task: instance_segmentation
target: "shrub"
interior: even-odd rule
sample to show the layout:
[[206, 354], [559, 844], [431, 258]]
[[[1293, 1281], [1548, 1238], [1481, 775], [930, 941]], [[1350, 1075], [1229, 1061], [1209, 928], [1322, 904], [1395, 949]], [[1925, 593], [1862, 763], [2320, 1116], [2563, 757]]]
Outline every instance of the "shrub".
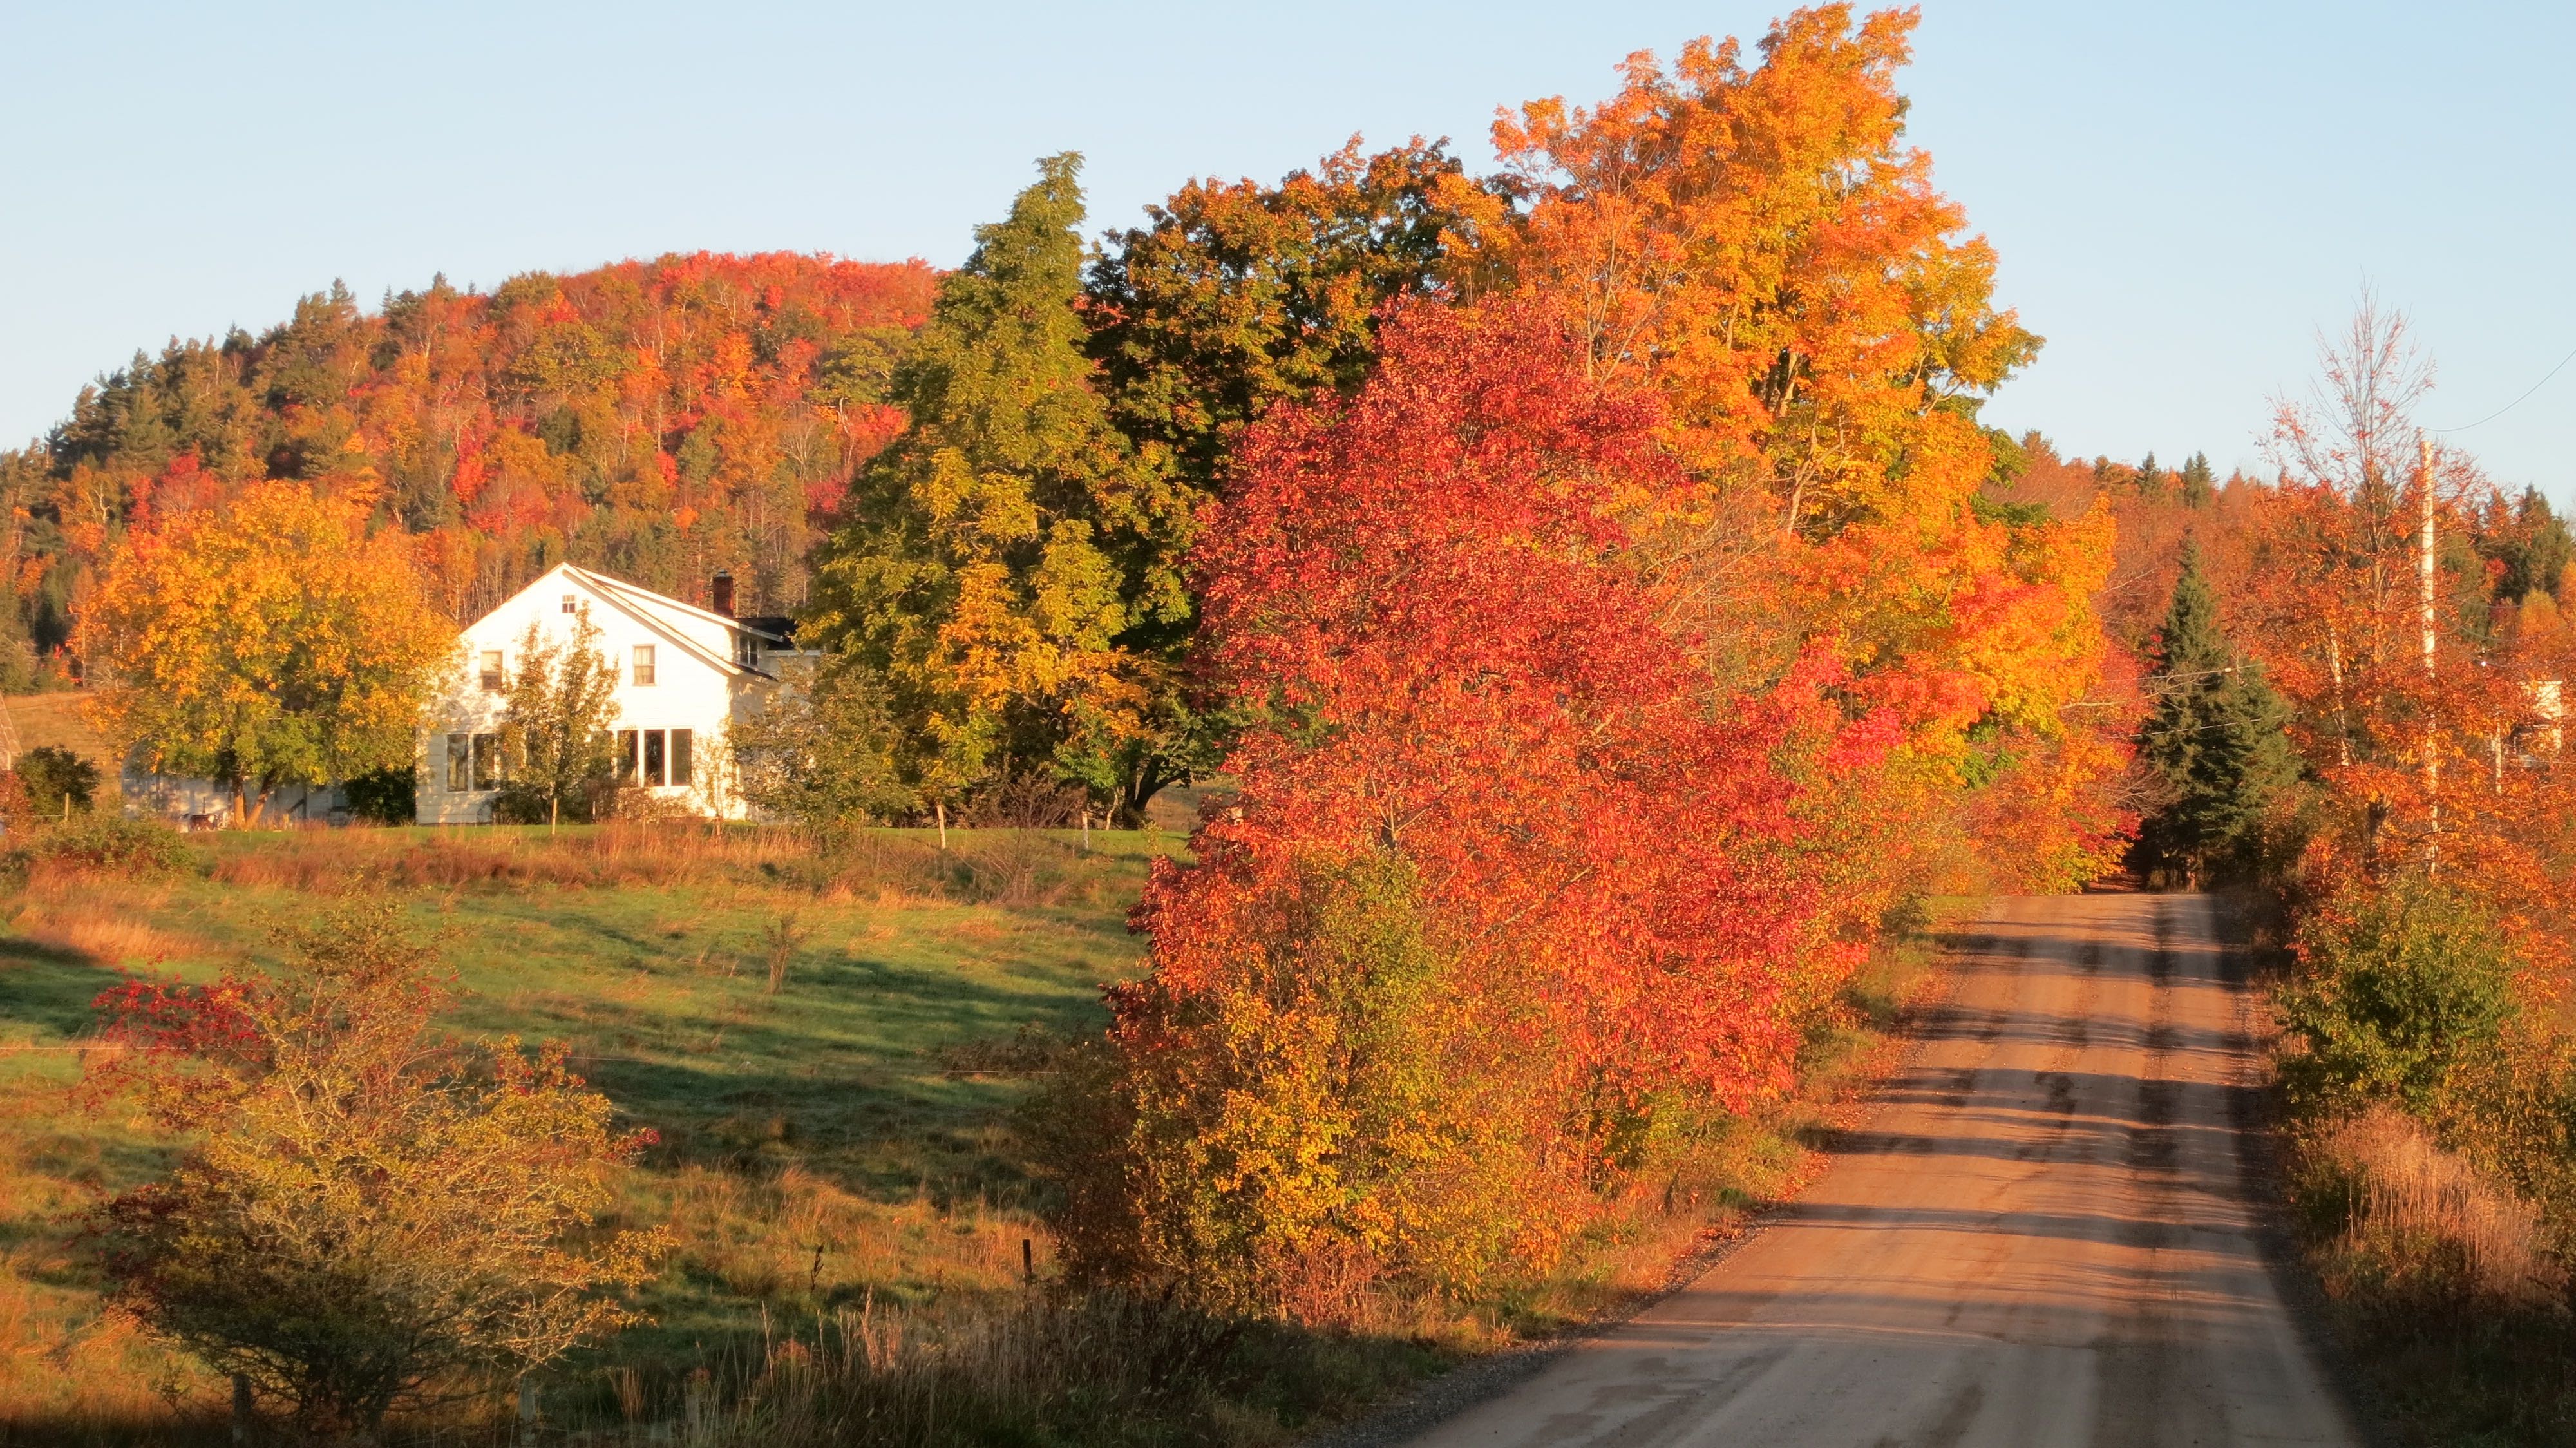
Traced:
[[342, 786], [354, 818], [373, 824], [392, 826], [412, 824], [417, 816], [417, 770], [405, 765], [373, 771], [346, 780]]
[[727, 737], [739, 769], [742, 797], [766, 816], [813, 826], [869, 822], [903, 817], [921, 806], [916, 792], [904, 783], [897, 761], [897, 733], [884, 685], [860, 668], [846, 666], [791, 677], [772, 693], [759, 711], [734, 722]]
[[2434, 881], [2410, 876], [2353, 902], [2319, 913], [2300, 934], [2301, 972], [2276, 999], [2282, 1025], [2297, 1047], [2282, 1063], [2283, 1083], [2299, 1106], [2339, 1112], [2391, 1100], [2418, 1115], [2435, 1114], [2456, 1073], [2492, 1055], [2513, 1012], [2511, 951], [2492, 919], [2480, 906]]
[[1447, 1289], [1476, 1289], [1517, 1251], [1538, 1258], [1567, 1229], [1566, 1204], [1584, 1183], [1526, 1130], [1539, 1084], [1480, 1039], [1407, 864], [1383, 854], [1347, 862], [1311, 861], [1279, 888], [1246, 894], [1221, 927], [1240, 952], [1235, 969], [1203, 991], [1179, 992], [1155, 978], [1116, 990], [1127, 1070], [1107, 1077], [1097, 1056], [1071, 1068], [1090, 1118], [1050, 1121], [1043, 1132], [1069, 1199], [1062, 1221], [1069, 1270], [1078, 1281], [1139, 1281], [1179, 1287], [1222, 1310], [1316, 1321], [1348, 1316], [1350, 1292], [1382, 1274]]
[[611, 1105], [569, 1073], [555, 1048], [529, 1060], [510, 1040], [483, 1054], [435, 1040], [428, 1028], [446, 993], [431, 972], [433, 954], [401, 929], [398, 903], [380, 896], [339, 906], [308, 928], [280, 933], [296, 963], [276, 976], [230, 974], [201, 989], [133, 983], [102, 996], [125, 1051], [100, 1067], [96, 1088], [133, 1087], [162, 1126], [196, 1140], [170, 1176], [117, 1196], [101, 1210], [104, 1261], [125, 1309], [220, 1372], [242, 1374], [312, 1433], [374, 1435], [389, 1409], [455, 1399], [555, 1358], [580, 1341], [632, 1319], [596, 1289], [639, 1282], [660, 1246], [659, 1233], [593, 1231], [614, 1197], [610, 1173], [649, 1139], [610, 1128]]
[[61, 820], [72, 812], [89, 812], [100, 772], [94, 763], [61, 746], [46, 745], [25, 751], [17, 757], [15, 769], [26, 792], [29, 805], [39, 819]]
[[87, 868], [133, 874], [169, 873], [187, 867], [193, 855], [179, 833], [158, 821], [128, 817], [117, 813], [96, 811], [72, 816], [68, 822], [38, 826], [24, 845], [12, 852], [12, 863], [19, 874], [35, 862], [53, 862]]

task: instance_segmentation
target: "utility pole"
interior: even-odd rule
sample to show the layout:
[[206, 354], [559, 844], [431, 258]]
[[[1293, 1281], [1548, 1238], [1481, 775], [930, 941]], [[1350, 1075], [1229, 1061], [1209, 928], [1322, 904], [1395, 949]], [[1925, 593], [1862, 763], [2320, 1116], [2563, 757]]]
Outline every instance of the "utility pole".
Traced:
[[[2433, 450], [2428, 433], [2418, 430], [2419, 459], [2417, 486], [2419, 521], [2419, 596], [2422, 660], [2427, 682], [2424, 769], [2431, 834], [2438, 836], [2441, 827], [2436, 702], [2432, 687], [2437, 679], [2435, 586], [2436, 578], [2436, 539]], [[2427, 842], [2428, 867], [2437, 863], [2436, 847]]]

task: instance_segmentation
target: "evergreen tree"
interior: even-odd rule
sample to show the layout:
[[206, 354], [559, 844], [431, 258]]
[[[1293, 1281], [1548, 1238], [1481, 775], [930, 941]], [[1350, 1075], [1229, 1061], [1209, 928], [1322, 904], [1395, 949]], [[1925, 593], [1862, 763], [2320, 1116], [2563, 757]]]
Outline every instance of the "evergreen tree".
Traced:
[[2208, 507], [2215, 499], [2215, 483], [2214, 472], [2205, 454], [2196, 452], [2181, 469], [2179, 476], [2181, 502], [2187, 507], [2198, 509]]
[[2511, 522], [2499, 531], [2489, 551], [2502, 565], [2496, 576], [2493, 595], [2498, 602], [2519, 605], [2530, 593], [2556, 594], [2572, 561], [2576, 563], [2576, 541], [2543, 494], [2529, 487], [2515, 506]]
[[1140, 734], [1160, 679], [1118, 641], [1132, 615], [1117, 555], [1152, 508], [1094, 382], [1082, 309], [1080, 156], [1068, 152], [1040, 162], [1041, 180], [1018, 195], [1006, 220], [978, 228], [976, 252], [941, 283], [930, 321], [892, 377], [888, 395], [910, 418], [903, 435], [862, 474], [844, 511], [851, 520], [819, 550], [809, 635], [881, 684], [897, 727], [899, 766], [926, 803], [945, 804], [1000, 774], [1042, 768], [1101, 787]]
[[2153, 453], [2149, 452], [2139, 466], [2135, 482], [2136, 490], [2142, 498], [2154, 499], [2161, 493], [2163, 476]]
[[2196, 543], [2186, 543], [2181, 572], [2160, 638], [2153, 679], [2158, 701], [2141, 734], [2140, 756], [2162, 782], [2170, 801], [2143, 826], [2139, 840], [2140, 863], [2199, 883], [2225, 875], [2242, 866], [2252, 830], [2275, 792], [2294, 781], [2299, 768], [2285, 729], [2288, 708], [2263, 678], [2259, 665], [2245, 659], [2225, 640]]

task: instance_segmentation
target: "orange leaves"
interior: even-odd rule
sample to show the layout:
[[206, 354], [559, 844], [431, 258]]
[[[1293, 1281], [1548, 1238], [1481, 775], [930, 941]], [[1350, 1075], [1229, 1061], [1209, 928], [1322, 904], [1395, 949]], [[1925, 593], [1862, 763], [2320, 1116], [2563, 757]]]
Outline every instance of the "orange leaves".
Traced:
[[1538, 102], [1496, 122], [1494, 142], [1532, 200], [1527, 226], [1509, 244], [1522, 281], [1555, 298], [1580, 333], [1598, 375], [1651, 375], [1669, 399], [1672, 442], [1688, 465], [1711, 473], [1754, 477], [1832, 518], [1871, 507], [1886, 473], [1870, 464], [1868, 447], [1942, 396], [1992, 388], [2037, 345], [1989, 301], [1993, 257], [1982, 241], [1956, 241], [1963, 214], [1930, 186], [1928, 157], [1902, 144], [1903, 103], [1893, 85], [1915, 17], [1882, 11], [1853, 26], [1848, 5], [1796, 11], [1764, 38], [1762, 64], [1747, 69], [1736, 41], [1690, 43], [1669, 73], [1644, 52], [1630, 58], [1622, 91], [1593, 109]]
[[269, 790], [286, 781], [321, 782], [410, 761], [420, 690], [452, 644], [452, 633], [423, 597], [406, 539], [366, 527], [371, 496], [322, 496], [303, 484], [273, 482], [251, 485], [223, 508], [180, 515], [155, 532], [129, 535], [83, 615], [75, 641], [101, 684], [91, 704], [96, 723], [120, 746], [141, 746], [146, 766]]
[[[1645, 531], [1719, 674], [1758, 688], [1812, 642], [1831, 648], [1854, 675], [1847, 695], [1905, 721], [1908, 754], [1954, 776], [1881, 792], [1923, 811], [1908, 834], [1935, 835], [1994, 774], [1970, 758], [1969, 731], [2002, 728], [2015, 737], [1989, 749], [2015, 759], [2047, 754], [2074, 773], [2054, 793], [2096, 783], [2117, 749], [2064, 746], [2067, 709], [2091, 688], [2100, 660], [2099, 626], [2087, 601], [2107, 569], [2109, 523], [1987, 518], [1978, 501], [1994, 458], [1973, 418], [1978, 400], [2034, 354], [2039, 341], [1992, 301], [1995, 256], [1932, 183], [1929, 157], [1905, 143], [1897, 73], [1908, 58], [1913, 11], [1856, 15], [1840, 3], [1796, 11], [1772, 27], [1752, 65], [1737, 42], [1693, 41], [1668, 68], [1643, 52], [1629, 58], [1618, 93], [1589, 109], [1539, 101], [1497, 121], [1494, 138], [1528, 204], [1525, 224], [1487, 247], [1577, 334], [1590, 376], [1651, 387], [1664, 404], [1663, 438], [1697, 486], [1670, 494], [1665, 517]], [[1883, 875], [1888, 887], [1917, 871], [1901, 837]]]
[[[777, 612], [801, 594], [800, 557], [815, 539], [813, 520], [901, 424], [882, 396], [883, 375], [927, 311], [934, 274], [923, 264], [872, 265], [804, 255], [720, 256], [700, 253], [558, 276], [531, 273], [481, 295], [436, 282], [366, 315], [345, 294], [306, 299], [291, 322], [252, 341], [177, 344], [89, 398], [45, 459], [52, 496], [29, 501], [62, 521], [68, 565], [111, 548], [122, 529], [223, 500], [268, 476], [381, 488], [388, 512], [415, 534], [461, 527], [478, 538], [477, 557], [441, 603], [469, 615], [505, 596], [546, 563], [566, 555], [687, 597], [720, 565], [735, 569], [751, 606]], [[716, 520], [673, 548], [666, 519], [677, 500]]]

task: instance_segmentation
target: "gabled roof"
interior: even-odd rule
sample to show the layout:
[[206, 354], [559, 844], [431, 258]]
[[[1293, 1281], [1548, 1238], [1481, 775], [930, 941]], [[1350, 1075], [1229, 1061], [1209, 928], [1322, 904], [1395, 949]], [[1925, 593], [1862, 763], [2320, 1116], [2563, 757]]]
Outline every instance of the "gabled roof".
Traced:
[[538, 590], [558, 575], [581, 585], [622, 613], [689, 655], [709, 664], [722, 674], [775, 678], [765, 671], [744, 665], [729, 655], [710, 650], [682, 630], [683, 621], [712, 623], [782, 645], [788, 641], [773, 632], [748, 626], [743, 622], [574, 565], [558, 564], [499, 607], [483, 616], [487, 619], [521, 597]]

